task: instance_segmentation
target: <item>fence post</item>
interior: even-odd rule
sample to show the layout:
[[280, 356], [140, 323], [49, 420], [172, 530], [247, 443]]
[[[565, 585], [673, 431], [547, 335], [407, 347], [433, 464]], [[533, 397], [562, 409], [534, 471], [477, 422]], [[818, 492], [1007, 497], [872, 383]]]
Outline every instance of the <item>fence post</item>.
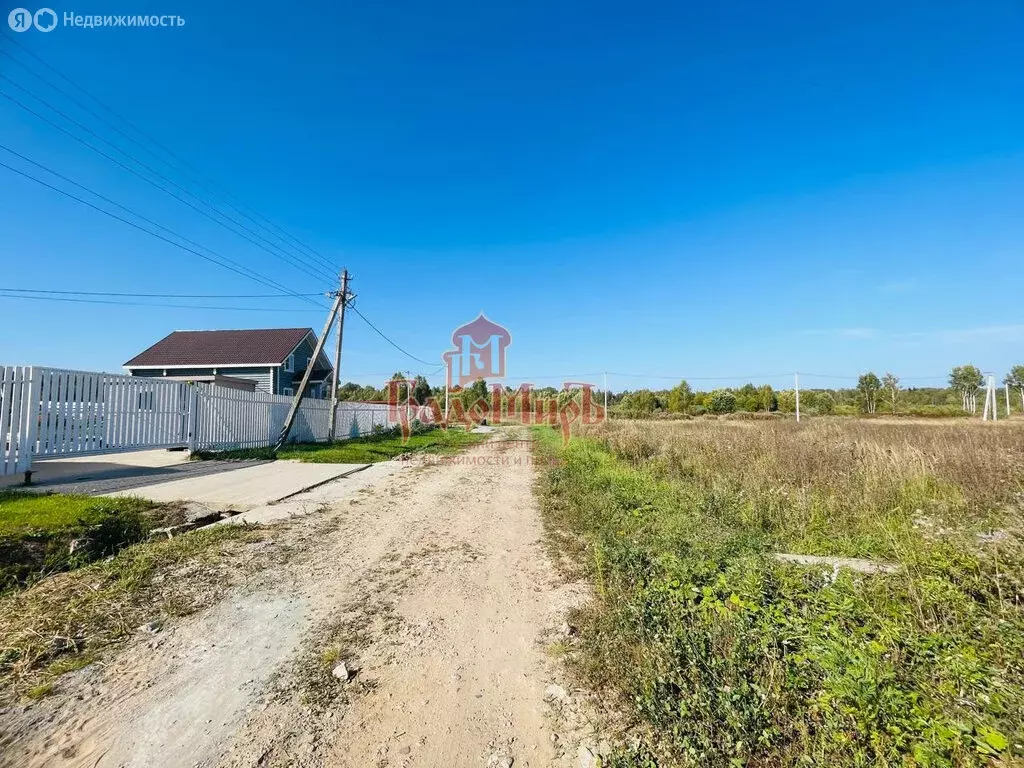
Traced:
[[22, 389], [23, 407], [23, 422], [19, 429], [18, 468], [25, 473], [24, 481], [26, 485], [31, 484], [31, 466], [38, 436], [39, 423], [41, 412], [40, 402], [41, 396], [41, 379], [42, 371], [34, 367], [27, 368], [29, 380], [26, 387]]
[[194, 383], [190, 383], [186, 385], [189, 389], [187, 399], [187, 431], [188, 449], [190, 454], [196, 450], [197, 442], [198, 412], [198, 384]]

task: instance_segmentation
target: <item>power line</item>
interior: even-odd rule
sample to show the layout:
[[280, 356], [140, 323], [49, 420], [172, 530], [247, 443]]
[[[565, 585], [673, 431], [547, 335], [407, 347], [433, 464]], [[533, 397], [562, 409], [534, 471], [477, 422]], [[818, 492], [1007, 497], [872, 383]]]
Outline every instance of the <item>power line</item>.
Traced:
[[757, 376], [741, 375], [692, 377], [691, 376], [654, 375], [639, 373], [635, 373], [613, 372], [609, 371], [606, 375], [634, 378], [670, 380], [679, 381], [684, 379], [690, 381], [737, 380], [754, 380], [758, 379], [792, 377], [793, 373], [755, 375]]
[[[207, 299], [215, 298], [220, 299], [243, 299], [292, 298], [292, 296], [278, 293], [270, 294], [178, 294], [146, 293], [79, 291], [44, 289], [10, 288], [0, 287], [0, 291], [12, 293], [41, 294], [51, 294], [81, 296], [127, 297], [142, 298], [184, 298]], [[309, 294], [295, 294], [296, 297], [313, 297], [323, 295], [316, 293]]]
[[353, 305], [349, 303], [348, 308], [354, 312], [373, 330], [393, 347], [408, 357], [422, 364], [430, 366], [436, 361], [427, 361], [413, 355], [393, 341], [368, 319]]
[[0, 289], [0, 299], [34, 300], [79, 303], [142, 307], [180, 308], [204, 310], [221, 310], [267, 312], [320, 312], [320, 309], [298, 309], [247, 307], [236, 307], [149, 302], [126, 302], [110, 300], [97, 299], [75, 298], [63, 296], [47, 296], [4, 293], [5, 289]]
[[[66, 182], [169, 234], [196, 248], [200, 248], [220, 260], [234, 265], [240, 269], [262, 278], [261, 282], [271, 287], [275, 287], [287, 294], [300, 298], [311, 303], [309, 299], [291, 290], [271, 279], [233, 260], [195, 242], [175, 231], [158, 223], [95, 191], [0, 143], [1, 149]], [[61, 190], [55, 187], [49, 187], [108, 215], [113, 215], [108, 212]], [[50, 186], [27, 174], [21, 173], [26, 177], [48, 186]], [[224, 266], [220, 261], [212, 260], [219, 265]], [[113, 217], [122, 220], [119, 216]], [[135, 226], [131, 222], [125, 222]]]
[[[222, 260], [261, 277], [265, 277], [259, 273], [188, 238], [175, 231], [156, 222], [109, 198], [42, 164], [0, 143], [0, 148], [39, 169], [66, 182], [123, 211], [171, 235], [196, 248], [200, 248]], [[300, 298], [299, 294], [267, 278], [272, 284], [289, 294]], [[50, 187], [55, 190], [63, 192], [55, 187]], [[72, 199], [79, 199], [71, 195]], [[103, 213], [102, 209], [95, 208]], [[37, 181], [34, 177], [27, 176]]]
[[154, 187], [177, 200], [208, 219], [275, 257], [282, 260], [316, 279], [323, 279], [325, 275], [334, 279], [323, 267], [315, 267], [319, 272], [313, 271], [277, 246], [218, 210], [180, 185], [118, 147], [49, 103], [1, 73], [0, 80], [7, 81], [79, 128], [139, 165], [166, 182], [178, 188], [212, 210], [218, 215], [259, 238], [277, 250], [272, 250], [251, 237], [225, 223], [193, 203], [116, 158], [7, 93], [0, 90], [0, 96], [65, 134], [69, 137]]
[[[208, 178], [204, 177], [197, 169], [168, 149], [117, 112], [34, 53], [16, 39], [7, 36], [8, 40], [16, 45], [25, 53], [73, 87], [84, 94], [108, 113], [119, 120], [175, 161], [189, 170], [193, 176], [200, 179], [199, 185], [207, 191], [212, 192], [203, 182], [204, 180], [229, 198], [233, 200], [265, 223], [261, 225], [227, 200], [223, 201], [239, 214], [268, 231], [277, 231], [279, 239], [291, 242], [308, 253], [331, 271], [336, 268], [327, 258], [261, 214], [237, 199], [228, 191]], [[181, 172], [180, 168], [171, 163], [103, 117], [83, 104], [51, 81], [45, 78], [26, 64], [7, 52], [0, 50], [0, 55], [5, 55], [35, 77], [63, 95], [89, 114], [101, 121], [169, 167]]]
[[[150, 230], [134, 222], [117, 215], [75, 195], [5, 163], [0, 162], [0, 166], [8, 170], [89, 207], [114, 219], [201, 258], [243, 276], [284, 292], [315, 304], [311, 299], [306, 298], [244, 266], [226, 257], [218, 255], [214, 258]], [[140, 214], [132, 213], [139, 218], [145, 220]], [[176, 235], [187, 242], [186, 238]], [[234, 263], [237, 267], [229, 265]]]

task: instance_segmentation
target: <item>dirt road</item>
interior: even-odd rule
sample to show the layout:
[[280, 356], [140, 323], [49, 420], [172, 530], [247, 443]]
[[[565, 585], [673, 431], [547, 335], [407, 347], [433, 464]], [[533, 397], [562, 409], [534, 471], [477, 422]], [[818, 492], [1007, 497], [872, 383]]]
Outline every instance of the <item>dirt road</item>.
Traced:
[[[19, 715], [22, 727], [2, 763], [21, 766], [352, 766], [578, 766], [580, 744], [592, 745], [582, 709], [547, 648], [558, 639], [568, 607], [582, 598], [580, 588], [561, 583], [544, 552], [538, 509], [531, 493], [535, 475], [525, 431], [505, 430], [467, 453], [440, 464], [405, 468], [316, 514], [278, 527], [269, 545], [300, 554], [263, 571], [204, 614], [166, 623], [158, 633], [138, 638], [103, 667], [97, 664], [64, 678], [60, 694]], [[351, 677], [346, 682], [331, 674], [343, 662]]]

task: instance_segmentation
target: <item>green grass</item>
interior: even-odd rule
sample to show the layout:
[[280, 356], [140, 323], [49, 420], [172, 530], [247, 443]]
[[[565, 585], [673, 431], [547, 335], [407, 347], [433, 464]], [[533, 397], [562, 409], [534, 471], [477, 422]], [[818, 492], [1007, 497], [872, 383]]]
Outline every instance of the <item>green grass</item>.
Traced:
[[460, 429], [436, 430], [411, 435], [406, 441], [400, 435], [370, 436], [351, 439], [331, 444], [320, 443], [298, 444], [289, 444], [276, 453], [273, 449], [249, 449], [214, 452], [201, 451], [192, 455], [197, 459], [289, 459], [312, 463], [345, 463], [362, 464], [386, 461], [407, 453], [415, 452], [434, 453], [451, 453], [488, 438], [486, 434], [474, 434]]
[[[594, 585], [595, 599], [575, 617], [581, 631], [569, 655], [584, 680], [613, 699], [630, 717], [637, 742], [611, 759], [614, 766], [792, 766], [1014, 766], [1024, 753], [1024, 558], [1020, 504], [1024, 499], [1023, 442], [1018, 428], [988, 429], [983, 425], [908, 425], [837, 421], [797, 425], [791, 422], [610, 424], [564, 446], [557, 432], [538, 428], [538, 451], [557, 458], [540, 483], [551, 548]], [[771, 556], [776, 551], [869, 557], [898, 563], [899, 574], [873, 576], [781, 564]], [[995, 526], [1003, 530], [999, 545], [981, 544], [976, 535]]]
[[151, 503], [132, 498], [102, 498], [79, 495], [53, 494], [42, 494], [13, 490], [0, 490], [0, 538], [28, 532], [54, 532], [87, 524], [98, 523], [108, 510], [137, 510], [152, 507]]
[[37, 494], [13, 490], [0, 491], [0, 593], [23, 586], [51, 574], [79, 567], [96, 559], [112, 555], [124, 547], [143, 540], [164, 511], [150, 501], [137, 498], [112, 498], [57, 494]]

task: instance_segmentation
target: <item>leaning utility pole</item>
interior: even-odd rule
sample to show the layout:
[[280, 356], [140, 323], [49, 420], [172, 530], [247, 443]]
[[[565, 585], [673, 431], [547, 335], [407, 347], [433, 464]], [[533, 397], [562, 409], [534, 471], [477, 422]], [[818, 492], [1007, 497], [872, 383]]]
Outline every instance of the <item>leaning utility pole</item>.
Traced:
[[336, 291], [334, 304], [332, 306], [327, 320], [304, 372], [300, 386], [295, 391], [291, 405], [274, 450], [280, 450], [286, 441], [296, 415], [316, 362], [322, 351], [328, 334], [340, 307], [344, 303], [345, 297], [343, 293]]
[[332, 443], [335, 439], [336, 421], [336, 414], [338, 403], [338, 397], [339, 375], [342, 345], [345, 309], [349, 299], [348, 288], [349, 274], [346, 268], [341, 275], [341, 292], [342, 301], [338, 315], [332, 384], [331, 409], [329, 415], [328, 438]]
[[997, 411], [997, 401], [995, 391], [995, 376], [989, 373], [986, 391], [986, 396], [983, 414], [983, 421], [991, 420], [995, 422], [998, 418]]

